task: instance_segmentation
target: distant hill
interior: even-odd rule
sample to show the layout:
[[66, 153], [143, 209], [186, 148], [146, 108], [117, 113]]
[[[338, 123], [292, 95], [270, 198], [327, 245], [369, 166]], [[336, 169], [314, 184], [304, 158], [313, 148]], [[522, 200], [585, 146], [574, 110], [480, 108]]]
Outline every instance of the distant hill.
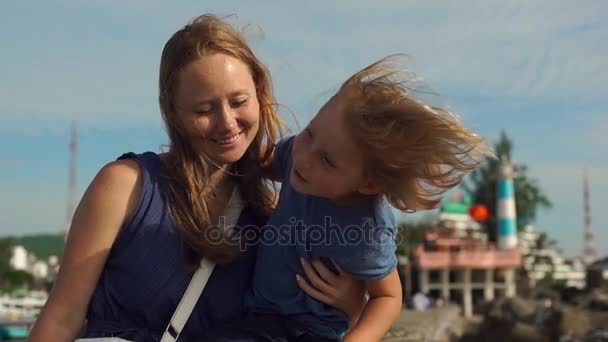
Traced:
[[43, 234], [27, 235], [19, 237], [8, 237], [0, 238], [0, 244], [3, 242], [8, 242], [12, 245], [22, 245], [30, 252], [34, 254], [38, 259], [46, 261], [50, 255], [56, 255], [61, 258], [63, 254], [64, 244], [64, 237], [63, 233], [56, 233], [52, 234]]

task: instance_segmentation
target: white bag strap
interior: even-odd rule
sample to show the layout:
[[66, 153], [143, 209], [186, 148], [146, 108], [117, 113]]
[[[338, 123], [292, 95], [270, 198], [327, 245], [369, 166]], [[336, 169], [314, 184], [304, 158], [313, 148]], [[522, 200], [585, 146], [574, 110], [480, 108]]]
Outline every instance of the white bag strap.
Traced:
[[[175, 342], [178, 338], [183, 329], [208, 281], [215, 266], [215, 263], [206, 259], [202, 259], [199, 267], [194, 274], [163, 335], [160, 342]], [[232, 194], [224, 213], [225, 219], [225, 230], [234, 226], [237, 222], [243, 208], [243, 204], [239, 192], [236, 188]]]
[[161, 339], [161, 342], [172, 342], [176, 341], [184, 327], [207, 282], [210, 277], [215, 265], [216, 264], [206, 259], [202, 259], [200, 266], [194, 274], [168, 325]]

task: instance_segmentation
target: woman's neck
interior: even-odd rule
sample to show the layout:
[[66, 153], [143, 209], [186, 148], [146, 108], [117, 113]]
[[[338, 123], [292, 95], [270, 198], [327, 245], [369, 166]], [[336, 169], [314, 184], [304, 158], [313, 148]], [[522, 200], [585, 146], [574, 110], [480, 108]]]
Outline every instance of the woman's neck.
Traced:
[[[216, 194], [227, 188], [232, 188], [230, 178], [233, 173], [231, 172], [234, 164], [223, 164], [223, 165], [207, 160], [206, 162], [207, 166], [205, 176], [203, 193], [212, 192]], [[161, 155], [161, 160], [164, 160], [168, 162], [168, 167], [176, 163], [176, 155], [169, 151]]]
[[231, 179], [231, 174], [232, 164], [227, 164], [221, 165], [213, 163], [209, 163], [209, 166], [207, 170], [206, 177], [207, 178], [206, 187], [203, 192], [206, 193], [207, 197], [213, 199], [221, 198], [229, 195], [232, 191], [234, 184]]

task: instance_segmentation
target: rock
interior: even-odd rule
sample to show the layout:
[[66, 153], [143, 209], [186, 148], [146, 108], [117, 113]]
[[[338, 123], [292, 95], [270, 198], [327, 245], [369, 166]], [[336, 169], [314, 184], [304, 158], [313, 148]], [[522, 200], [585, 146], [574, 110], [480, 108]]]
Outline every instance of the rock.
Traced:
[[590, 295], [589, 308], [592, 309], [602, 311], [608, 311], [608, 294], [604, 291], [595, 289]]
[[524, 336], [535, 338], [538, 334], [531, 334], [532, 329], [527, 326], [534, 327], [532, 325], [535, 309], [535, 304], [520, 298], [499, 298], [487, 304], [483, 317], [483, 321], [480, 326], [475, 340], [496, 342], [503, 341], [512, 341], [514, 331], [526, 340]]
[[583, 341], [586, 342], [608, 342], [608, 329], [604, 328], [605, 329], [598, 329], [591, 332], [587, 335]]
[[512, 325], [518, 321], [532, 322], [536, 306], [533, 302], [516, 297], [514, 298], [502, 298], [491, 302], [485, 313], [485, 317], [491, 320], [504, 322], [506, 324]]
[[479, 326], [476, 340], [489, 341], [559, 341], [562, 336], [570, 336], [574, 338], [581, 338], [590, 331], [592, 326], [589, 316], [586, 311], [556, 303], [548, 297], [539, 302], [530, 301], [515, 297], [508, 299], [504, 298], [493, 301], [487, 306], [483, 317], [483, 321]]
[[519, 342], [535, 342], [552, 341], [545, 336], [539, 331], [535, 325], [517, 322], [512, 329], [508, 338], [508, 341]]
[[562, 296], [560, 292], [552, 289], [546, 288], [538, 288], [533, 290], [531, 298], [537, 300], [541, 301], [547, 299], [551, 300], [553, 302], [558, 302], [560, 301]]
[[571, 336], [582, 337], [588, 334], [592, 327], [591, 318], [588, 312], [572, 307], [563, 306], [559, 308], [562, 313], [562, 318], [559, 331], [561, 336]]
[[400, 316], [383, 339], [382, 342], [427, 341], [447, 342], [455, 340], [462, 335], [462, 326], [461, 311], [459, 307], [454, 305], [447, 305], [443, 307], [430, 309], [422, 311], [403, 310]]

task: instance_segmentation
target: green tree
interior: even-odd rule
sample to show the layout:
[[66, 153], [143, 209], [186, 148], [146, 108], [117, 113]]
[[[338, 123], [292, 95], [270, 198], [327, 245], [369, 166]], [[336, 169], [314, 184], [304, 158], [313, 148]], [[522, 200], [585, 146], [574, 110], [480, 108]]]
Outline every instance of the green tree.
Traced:
[[545, 232], [541, 232], [538, 236], [538, 238], [535, 243], [530, 252], [529, 255], [533, 256], [533, 264], [544, 264], [549, 265], [553, 267], [552, 261], [550, 256], [545, 255], [541, 255], [540, 251], [551, 250], [558, 250], [558, 245], [556, 240], [549, 237]]
[[0, 280], [6, 275], [6, 273], [10, 271], [9, 262], [12, 254], [11, 252], [13, 244], [10, 239], [0, 239]]
[[32, 288], [36, 282], [33, 277], [29, 272], [14, 270], [12, 270], [5, 273], [3, 278], [3, 282], [2, 286], [6, 292], [12, 292], [19, 289], [28, 288]]
[[545, 232], [541, 232], [538, 236], [538, 238], [535, 243], [535, 247], [537, 250], [550, 249], [556, 249], [557, 247], [557, 242], [556, 240], [549, 237]]
[[397, 254], [409, 256], [413, 252], [415, 248], [423, 242], [427, 231], [433, 226], [430, 218], [424, 218], [415, 222], [401, 222], [398, 229], [397, 244]]
[[[472, 197], [475, 204], [481, 204], [486, 205], [490, 213], [489, 217], [485, 225], [489, 236], [492, 241], [496, 241], [497, 229], [497, 184], [499, 173], [500, 160], [505, 160], [512, 161], [511, 155], [512, 155], [513, 144], [504, 131], [502, 131], [499, 140], [495, 143], [494, 147], [497, 159], [488, 159], [486, 164], [480, 168], [474, 171], [463, 185], [464, 190]], [[518, 230], [521, 231], [525, 222], [533, 222], [536, 218], [537, 213], [540, 208], [551, 208], [552, 204], [548, 198], [541, 189], [536, 179], [527, 176], [527, 165], [514, 163], [516, 174], [514, 181]]]

